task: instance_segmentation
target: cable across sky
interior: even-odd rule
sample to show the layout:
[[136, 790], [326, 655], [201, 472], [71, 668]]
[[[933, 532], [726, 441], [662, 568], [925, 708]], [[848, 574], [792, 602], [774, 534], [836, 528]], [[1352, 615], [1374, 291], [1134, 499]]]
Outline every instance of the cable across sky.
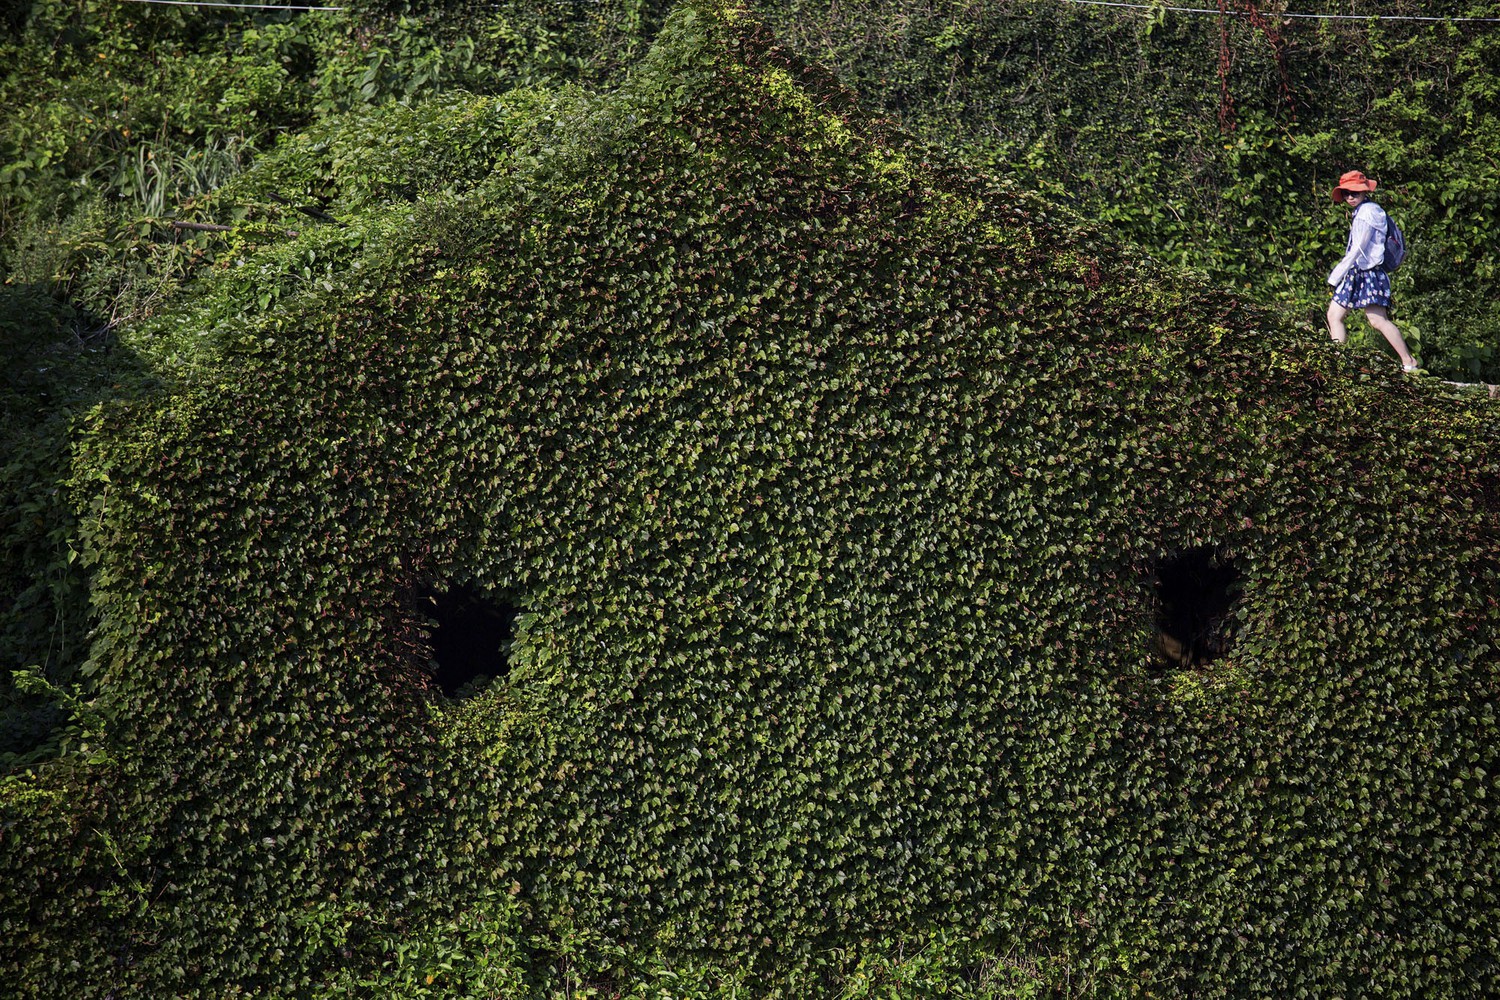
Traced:
[[347, 8], [336, 6], [304, 6], [280, 4], [255, 4], [251, 3], [213, 2], [209, 0], [121, 0], [125, 2], [196, 7], [220, 7], [238, 9], [309, 11], [342, 11]]
[[[1319, 20], [1384, 21], [1407, 21], [1449, 23], [1477, 22], [1482, 23], [1500, 23], [1500, 17], [1459, 17], [1407, 15], [1382, 15], [1332, 14], [1261, 11], [1260, 15], [1271, 19], [1288, 18]], [[1081, 5], [1178, 13], [1241, 16], [1249, 16], [1247, 12], [1214, 8], [1200, 8], [1180, 7], [1158, 4], [1117, 2], [1117, 0], [1063, 0], [1063, 2]]]
[[[1500, 17], [1454, 17], [1450, 16], [1333, 14], [1263, 11], [1261, 15], [1269, 18], [1286, 19], [1358, 21], [1399, 21], [1441, 23], [1500, 23]], [[219, 7], [237, 9], [336, 12], [348, 9], [340, 6], [308, 6], [267, 3], [214, 2], [214, 0], [121, 0], [125, 2], [194, 7]], [[1119, 2], [1121, 0], [1060, 0], [1065, 3], [1088, 6], [1186, 14], [1248, 16], [1249, 12], [1212, 8], [1180, 7], [1160, 4]]]

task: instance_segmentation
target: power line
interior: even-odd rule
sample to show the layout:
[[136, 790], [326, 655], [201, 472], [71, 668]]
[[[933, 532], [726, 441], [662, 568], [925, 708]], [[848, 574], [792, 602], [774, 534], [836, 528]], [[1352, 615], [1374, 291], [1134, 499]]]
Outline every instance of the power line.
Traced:
[[211, 2], [213, 0], [122, 0], [126, 2], [195, 7], [219, 7], [239, 9], [306, 11], [342, 11], [347, 8], [332, 6], [304, 6], [276, 4], [230, 3]]
[[[1409, 21], [1451, 23], [1471, 22], [1488, 23], [1500, 23], [1500, 17], [1449, 17], [1406, 15], [1373, 15], [1327, 14], [1262, 11], [1261, 15], [1268, 18], [1291, 18], [1315, 20], [1392, 21]], [[1155, 4], [1115, 2], [1113, 0], [1063, 0], [1063, 2], [1083, 5], [1179, 13], [1242, 16], [1249, 16], [1248, 12], [1211, 8], [1192, 8], [1167, 6]]]
[[[1500, 23], [1500, 17], [1330, 14], [1264, 11], [1260, 15], [1271, 18], [1318, 20], [1379, 21], [1407, 21], [1437, 23]], [[206, 8], [218, 7], [240, 9], [338, 12], [348, 8], [337, 6], [311, 6], [222, 2], [211, 0], [121, 0], [124, 2]], [[1168, 6], [1160, 4], [1119, 2], [1115, 0], [1062, 0], [1077, 5], [1189, 14], [1250, 16], [1249, 12], [1212, 8], [1197, 8]]]
[[[1408, 21], [1438, 23], [1500, 23], [1500, 17], [1455, 17], [1439, 16], [1328, 14], [1266, 11], [1261, 15], [1272, 18], [1316, 20], [1383, 21]], [[195, 7], [218, 7], [240, 9], [338, 12], [348, 8], [337, 6], [311, 6], [222, 2], [211, 0], [122, 0], [124, 2]], [[1159, 4], [1119, 2], [1115, 0], [1062, 0], [1067, 3], [1078, 5], [1190, 14], [1250, 16], [1247, 12], [1214, 8], [1196, 8], [1169, 6]]]

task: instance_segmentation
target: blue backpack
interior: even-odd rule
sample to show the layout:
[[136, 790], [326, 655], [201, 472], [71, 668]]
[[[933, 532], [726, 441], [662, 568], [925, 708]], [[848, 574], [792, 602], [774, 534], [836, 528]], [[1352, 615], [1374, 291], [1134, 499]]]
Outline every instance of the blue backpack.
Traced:
[[1403, 261], [1406, 254], [1406, 246], [1402, 232], [1392, 217], [1387, 213], [1387, 221], [1382, 268], [1387, 273], [1395, 271]]

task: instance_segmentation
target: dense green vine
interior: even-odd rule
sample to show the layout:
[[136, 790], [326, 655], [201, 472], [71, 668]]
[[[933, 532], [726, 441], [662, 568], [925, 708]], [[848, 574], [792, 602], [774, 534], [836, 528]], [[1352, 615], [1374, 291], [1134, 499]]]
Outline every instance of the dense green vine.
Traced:
[[[860, 113], [851, 97], [779, 50], [749, 14], [708, 1], [683, 6], [620, 89], [444, 99], [370, 114], [285, 143], [203, 202], [207, 214], [255, 208], [256, 223], [204, 237], [191, 291], [120, 337], [174, 381], [89, 411], [69, 433], [70, 544], [89, 554], [96, 629], [85, 676], [87, 746], [0, 785], [0, 972], [25, 996], [544, 995], [551, 991], [878, 995], [894, 981], [991, 997], [1071, 985], [1077, 995], [1486, 996], [1497, 984], [1496, 657], [1500, 413], [1347, 353], [1095, 230]], [[501, 675], [462, 700], [436, 689], [421, 594], [462, 586], [522, 608]], [[1209, 664], [1162, 664], [1160, 567], [1203, 551], [1236, 569], [1228, 650]], [[265, 193], [314, 190], [331, 223], [302, 223]], [[929, 966], [901, 950], [917, 940], [932, 948]]]

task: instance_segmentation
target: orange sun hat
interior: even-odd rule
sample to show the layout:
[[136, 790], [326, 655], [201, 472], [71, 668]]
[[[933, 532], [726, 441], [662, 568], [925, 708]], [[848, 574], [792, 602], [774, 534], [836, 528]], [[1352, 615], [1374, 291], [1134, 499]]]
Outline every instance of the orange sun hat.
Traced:
[[1341, 175], [1338, 185], [1332, 192], [1332, 200], [1336, 203], [1342, 202], [1344, 192], [1349, 191], [1371, 192], [1378, 186], [1376, 181], [1367, 177], [1361, 170], [1350, 170]]

